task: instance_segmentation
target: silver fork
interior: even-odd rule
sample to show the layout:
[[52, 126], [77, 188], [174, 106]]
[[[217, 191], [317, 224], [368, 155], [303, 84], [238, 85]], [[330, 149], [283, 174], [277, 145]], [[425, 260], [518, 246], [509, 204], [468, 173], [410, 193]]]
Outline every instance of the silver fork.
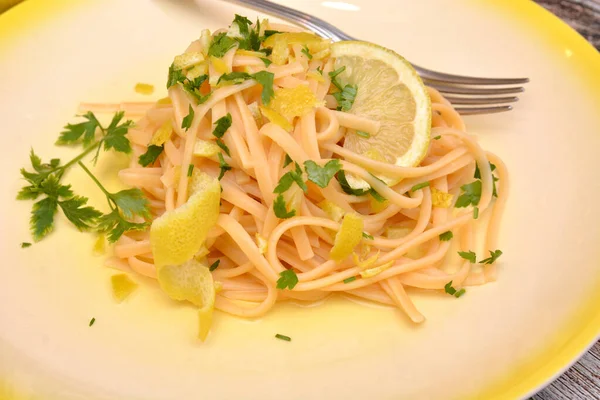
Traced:
[[[518, 97], [514, 96], [497, 97], [501, 95], [517, 94], [524, 91], [523, 86], [513, 86], [529, 82], [529, 78], [487, 78], [455, 75], [435, 71], [412, 64], [415, 69], [426, 84], [438, 90], [454, 105], [459, 113], [465, 115], [497, 113], [511, 110], [513, 106], [505, 104], [518, 101]], [[357, 40], [329, 23], [321, 19], [291, 8], [265, 0], [225, 0], [225, 1], [248, 7], [280, 18], [305, 28], [321, 36], [335, 41], [350, 40]]]

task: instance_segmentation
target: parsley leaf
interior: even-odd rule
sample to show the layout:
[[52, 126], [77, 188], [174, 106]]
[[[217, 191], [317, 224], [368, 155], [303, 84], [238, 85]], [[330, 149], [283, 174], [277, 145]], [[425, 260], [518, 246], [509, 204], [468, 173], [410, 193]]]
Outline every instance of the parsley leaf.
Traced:
[[213, 136], [217, 137], [217, 138], [221, 139], [229, 128], [231, 127], [232, 123], [232, 117], [230, 113], [227, 113], [227, 115], [220, 118], [214, 123], [216, 126], [212, 132]]
[[262, 60], [265, 65], [265, 67], [267, 67], [272, 64], [272, 61], [267, 58], [263, 57], [259, 58]]
[[343, 89], [339, 92], [333, 93], [333, 96], [336, 100], [338, 104], [337, 110], [345, 111], [349, 111], [353, 104], [357, 94], [357, 89], [358, 89], [356, 85], [345, 85]]
[[220, 259], [218, 259], [210, 265], [209, 270], [211, 272], [218, 268], [218, 267], [220, 263]]
[[100, 217], [103, 213], [89, 206], [85, 206], [88, 199], [81, 196], [74, 196], [67, 200], [57, 202], [64, 214], [71, 223], [81, 231], [91, 229], [94, 225], [98, 217]]
[[353, 189], [349, 184], [347, 180], [345, 175], [345, 171], [341, 170], [336, 174], [336, 179], [337, 179], [342, 189], [345, 193], [357, 196], [360, 196], [365, 194], [369, 191], [368, 190], [358, 189]]
[[119, 192], [109, 194], [109, 198], [114, 201], [114, 202], [124, 216], [130, 219], [137, 215], [147, 218], [150, 218], [149, 203], [141, 190], [136, 188], [120, 190]]
[[448, 241], [452, 239], [453, 238], [453, 234], [452, 231], [447, 231], [439, 235], [439, 237], [440, 241]]
[[458, 252], [459, 256], [471, 262], [472, 263], [476, 263], [476, 253], [472, 251], [467, 251], [469, 252]]
[[68, 124], [64, 127], [65, 131], [61, 132], [59, 138], [56, 143], [58, 145], [77, 144], [82, 138], [83, 145], [87, 146], [94, 141], [96, 129], [101, 126], [99, 122], [93, 113], [88, 111], [88, 112], [81, 116], [88, 121], [77, 124]]
[[423, 188], [431, 186], [429, 181], [425, 181], [427, 182], [424, 182], [414, 185], [411, 189], [412, 192], [419, 190]]
[[[497, 193], [496, 182], [500, 179], [493, 174], [492, 173], [493, 183], [493, 191], [492, 196], [494, 197], [498, 197]], [[476, 167], [474, 175], [474, 178], [479, 179], [481, 179], [481, 174], [477, 163], [476, 162]], [[497, 168], [494, 164], [490, 162], [490, 168], [492, 172]]]
[[260, 71], [252, 75], [254, 79], [263, 86], [261, 97], [262, 101], [264, 105], [268, 105], [270, 101], [274, 95], [273, 84], [274, 78], [274, 74], [270, 72], [266, 71]]
[[230, 151], [227, 145], [221, 139], [217, 139], [216, 142], [217, 145], [229, 156], [231, 156]]
[[287, 153], [285, 156], [283, 167], [284, 168], [286, 167], [293, 162], [293, 161]]
[[283, 271], [279, 274], [280, 278], [277, 281], [277, 286], [276, 284], [277, 289], [285, 289], [287, 288], [291, 290], [295, 287], [298, 282], [298, 278], [296, 274], [293, 270], [290, 269]]
[[149, 145], [146, 152], [144, 154], [140, 155], [138, 159], [138, 163], [144, 167], [154, 164], [164, 149], [164, 147], [155, 145]]
[[252, 79], [252, 75], [248, 73], [244, 72], [230, 72], [232, 73], [222, 74], [217, 81], [217, 85], [222, 81], [232, 82], [234, 84], [238, 84], [244, 82], [245, 80]]
[[220, 172], [218, 179], [219, 180], [221, 180], [226, 172], [232, 169], [232, 168], [225, 160], [222, 153], [218, 153], [219, 162]]
[[452, 295], [457, 298], [459, 298], [466, 293], [466, 290], [463, 288], [457, 291], [453, 286], [452, 288], [452, 281], [449, 281], [444, 287], [445, 292], [448, 294]]
[[444, 287], [445, 293], [452, 295], [453, 295], [456, 293], [456, 289], [452, 287], [452, 282], [454, 281], [449, 281]]
[[336, 173], [341, 170], [342, 167], [340, 161], [336, 159], [328, 161], [322, 168], [312, 160], [308, 160], [304, 162], [304, 166], [308, 176], [308, 179], [320, 187], [323, 188], [327, 187], [330, 181]]
[[218, 84], [222, 81], [229, 81], [238, 84], [244, 81], [249, 79], [253, 79], [263, 86], [261, 97], [262, 101], [264, 105], [268, 105], [268, 104], [274, 95], [273, 84], [274, 78], [274, 74], [270, 72], [266, 71], [260, 71], [252, 75], [245, 72], [233, 72], [226, 74], [221, 75], [217, 83]]
[[51, 232], [53, 229], [54, 217], [57, 210], [58, 202], [56, 198], [51, 197], [47, 197], [35, 203], [34, 203], [31, 214], [30, 225], [33, 236], [36, 241], [41, 239]]
[[183, 82], [185, 78], [185, 76], [182, 70], [176, 70], [173, 63], [172, 63], [170, 67], [169, 67], [167, 83], [167, 89], [175, 85], [179, 82]]
[[[481, 173], [477, 163], [476, 162], [476, 166], [474, 176], [475, 179], [481, 179]], [[490, 162], [489, 164], [492, 172], [497, 168], [494, 164]]]
[[181, 82], [184, 90], [189, 94], [196, 100], [197, 104], [201, 104], [205, 102], [211, 95], [211, 93], [204, 95], [201, 93], [200, 89], [203, 83], [208, 79], [208, 75], [204, 74], [195, 78], [192, 80], [186, 79]]
[[310, 52], [307, 46], [305, 45], [304, 45], [301, 51], [302, 53], [306, 55], [309, 60], [310, 60], [314, 57], [310, 54]]
[[273, 192], [279, 194], [283, 193], [289, 189], [294, 182], [306, 193], [308, 189], [302, 177], [302, 171], [298, 164], [296, 164], [296, 169], [289, 171], [282, 176]]
[[236, 45], [237, 41], [229, 36], [228, 37], [226, 31], [215, 36], [211, 42], [208, 52], [208, 56], [213, 56], [218, 58], [222, 58], [228, 51]]
[[125, 220], [118, 211], [120, 210], [116, 208], [111, 212], [99, 218], [98, 224], [97, 228], [99, 232], [107, 233], [107, 238], [109, 242], [114, 243], [127, 231], [145, 231], [149, 225], [147, 222], [141, 223], [136, 223]]
[[238, 25], [242, 38], [235, 38], [239, 44], [239, 49], [254, 51], [259, 51], [261, 42], [259, 35], [260, 27], [259, 21], [257, 20], [256, 29], [251, 29], [252, 22], [247, 18], [236, 14], [235, 18], [233, 22]]
[[377, 202], [382, 203], [386, 201], [386, 198], [379, 194], [375, 189], [371, 188], [368, 192]]
[[264, 32], [263, 41], [267, 39], [269, 37], [275, 34], [282, 33], [282, 32], [275, 30], [265, 30]]
[[187, 131], [191, 126], [193, 122], [195, 112], [191, 104], [189, 106], [188, 114], [187, 116], [183, 118], [181, 128], [186, 130]]
[[479, 263], [484, 264], [492, 264], [504, 253], [500, 250], [496, 250], [494, 251], [489, 251], [490, 255], [490, 257], [484, 259], [479, 262]]
[[482, 185], [480, 180], [477, 180], [471, 183], [461, 186], [463, 193], [457, 200], [455, 206], [457, 208], [461, 208], [466, 207], [470, 205], [477, 206], [480, 200], [481, 194]]
[[284, 219], [290, 218], [296, 215], [296, 210], [292, 209], [292, 210], [288, 212], [286, 206], [285, 200], [282, 194], [279, 194], [277, 198], [275, 199], [274, 204], [274, 212], [277, 218]]

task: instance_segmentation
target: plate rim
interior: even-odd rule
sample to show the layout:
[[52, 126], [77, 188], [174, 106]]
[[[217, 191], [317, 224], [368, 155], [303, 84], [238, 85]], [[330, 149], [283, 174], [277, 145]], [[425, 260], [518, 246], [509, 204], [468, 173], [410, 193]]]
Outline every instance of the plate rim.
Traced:
[[[565, 320], [564, 326], [576, 326], [582, 328], [576, 332], [571, 328], [566, 336], [560, 327], [554, 337], [538, 355], [530, 357], [524, 365], [518, 365], [510, 376], [497, 378], [478, 393], [474, 393], [472, 398], [527, 398], [538, 392], [547, 386], [571, 367], [600, 339], [600, 311], [596, 306], [600, 301], [600, 290], [592, 290], [597, 294], [584, 302], [570, 319]], [[600, 53], [582, 36], [561, 19], [535, 2], [524, 0], [506, 0], [499, 2], [492, 0], [472, 0], [465, 2], [471, 7], [486, 7], [511, 15], [506, 17], [528, 26], [529, 30], [537, 30], [536, 34], [544, 39], [547, 46], [558, 47], [566, 43], [578, 57], [573, 66], [586, 74], [581, 78], [592, 84], [589, 88], [600, 87], [600, 76], [593, 71], [600, 70]], [[0, 35], [9, 39], [4, 44], [9, 46], [13, 38], [33, 24], [51, 18], [76, 4], [80, 6], [91, 4], [99, 0], [74, 1], [70, 0], [55, 0], [51, 2], [42, 0], [27, 0], [17, 4], [0, 15]], [[546, 354], [560, 342], [565, 343], [550, 357]], [[596, 94], [593, 96], [600, 106], [600, 94]], [[0, 377], [1, 383], [11, 383]], [[14, 398], [19, 398], [18, 394], [13, 392]], [[600, 289], [598, 283], [595, 288]]]

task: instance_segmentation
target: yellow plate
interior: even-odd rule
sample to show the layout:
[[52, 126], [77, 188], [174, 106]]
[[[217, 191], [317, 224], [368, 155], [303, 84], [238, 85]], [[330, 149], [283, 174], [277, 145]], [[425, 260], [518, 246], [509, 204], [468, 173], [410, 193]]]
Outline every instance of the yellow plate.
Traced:
[[[175, 2], [164, 0], [27, 0], [0, 17], [0, 117], [4, 152], [0, 160], [0, 220], [2, 224], [0, 283], [0, 398], [89, 399], [281, 398], [304, 399], [520, 398], [535, 391], [575, 360], [596, 338], [600, 330], [599, 209], [600, 186], [597, 182], [600, 116], [600, 56], [591, 46], [556, 18], [529, 1], [456, 0], [398, 1], [303, 2], [281, 1], [318, 15], [360, 38], [390, 47], [416, 63], [444, 71], [487, 76], [530, 76], [531, 82], [512, 113], [467, 119], [468, 126], [485, 147], [505, 158], [511, 173], [511, 195], [500, 239], [503, 254], [498, 283], [472, 289], [459, 300], [421, 292], [414, 294], [416, 304], [428, 318], [422, 326], [414, 327], [396, 310], [362, 306], [340, 299], [310, 308], [282, 304], [261, 320], [247, 321], [216, 313], [214, 329], [204, 344], [196, 340], [196, 310], [167, 300], [154, 282], [133, 276], [141, 288], [125, 302], [117, 306], [110, 294], [110, 272], [92, 252], [94, 238], [75, 232], [63, 223], [50, 238], [25, 250], [18, 243], [28, 240], [28, 203], [13, 200], [20, 185], [18, 169], [25, 164], [31, 144], [43, 157], [71, 155], [70, 150], [51, 146], [64, 124], [72, 118], [80, 101], [143, 101], [149, 98], [133, 91], [137, 81], [156, 85], [155, 99], [165, 96], [165, 74], [174, 54], [180, 53], [202, 28], [216, 29], [227, 25], [235, 12], [254, 18], [255, 13], [219, 2]], [[70, 178], [77, 189], [101, 200], [84, 176], [75, 172]], [[276, 332], [293, 338], [290, 343], [274, 339]], [[199, 6], [189, 11], [184, 4]]]

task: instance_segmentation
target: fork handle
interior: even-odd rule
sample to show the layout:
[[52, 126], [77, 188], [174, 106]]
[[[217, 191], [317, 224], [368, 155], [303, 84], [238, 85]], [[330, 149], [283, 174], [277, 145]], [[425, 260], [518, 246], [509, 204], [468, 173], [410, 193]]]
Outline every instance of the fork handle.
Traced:
[[[345, 33], [331, 24], [319, 18], [291, 8], [265, 0], [223, 0], [228, 2], [244, 6], [248, 8], [266, 13], [303, 27], [325, 38], [329, 38], [334, 41], [353, 40], [357, 39]], [[413, 67], [422, 78], [427, 81], [442, 82], [446, 82], [455, 84], [486, 85], [499, 85], [523, 83], [528, 82], [527, 78], [508, 79], [500, 78], [483, 78], [448, 74], [435, 71], [411, 63]]]
[[329, 38], [334, 41], [351, 40], [356, 40], [331, 24], [319, 18], [291, 8], [265, 0], [224, 0], [226, 1], [269, 14], [305, 28], [323, 37]]

